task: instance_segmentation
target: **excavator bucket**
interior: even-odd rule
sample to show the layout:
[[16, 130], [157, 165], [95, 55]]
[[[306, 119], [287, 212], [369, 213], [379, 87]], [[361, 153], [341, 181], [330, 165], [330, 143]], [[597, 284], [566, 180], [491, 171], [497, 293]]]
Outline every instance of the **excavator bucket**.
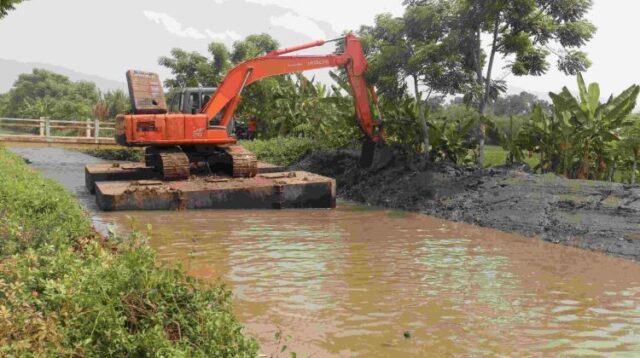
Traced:
[[365, 168], [370, 168], [373, 163], [375, 152], [376, 143], [369, 138], [366, 138], [362, 144], [360, 160], [360, 167]]
[[379, 170], [384, 168], [391, 164], [395, 159], [395, 155], [393, 149], [384, 142], [382, 141], [376, 142], [368, 138], [363, 141], [360, 159], [360, 168], [367, 168], [373, 170]]

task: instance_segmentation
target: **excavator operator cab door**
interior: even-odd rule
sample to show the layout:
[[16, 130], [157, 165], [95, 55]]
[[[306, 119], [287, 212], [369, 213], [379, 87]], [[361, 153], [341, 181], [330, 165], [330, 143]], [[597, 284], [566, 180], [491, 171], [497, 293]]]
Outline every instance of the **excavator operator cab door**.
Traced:
[[198, 113], [201, 107], [201, 96], [199, 92], [191, 92], [187, 98], [188, 108], [187, 112], [191, 114], [195, 114]]

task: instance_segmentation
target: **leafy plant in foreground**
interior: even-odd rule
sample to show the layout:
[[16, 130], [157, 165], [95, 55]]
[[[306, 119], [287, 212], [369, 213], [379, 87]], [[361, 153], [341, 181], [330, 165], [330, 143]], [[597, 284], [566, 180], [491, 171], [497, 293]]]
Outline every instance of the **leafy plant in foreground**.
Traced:
[[516, 162], [520, 162], [524, 161], [525, 157], [523, 149], [523, 144], [527, 139], [523, 129], [514, 125], [514, 116], [509, 116], [508, 128], [504, 128], [497, 127], [497, 131], [499, 136], [502, 147], [507, 152], [506, 163], [504, 164], [510, 165]]
[[430, 123], [429, 127], [430, 133], [429, 135], [432, 141], [432, 147], [431, 151], [433, 157], [450, 161], [454, 163], [465, 163], [469, 164], [473, 162], [475, 158], [469, 156], [469, 152], [476, 147], [476, 142], [469, 139], [469, 133], [478, 120], [477, 116], [471, 115], [471, 116], [449, 120], [443, 120], [436, 123]]
[[[579, 97], [575, 98], [565, 86], [560, 94], [550, 93], [554, 107], [554, 115], [560, 120], [564, 126], [570, 126], [575, 129], [571, 135], [571, 145], [568, 151], [573, 165], [573, 176], [580, 179], [592, 178], [597, 179], [603, 179], [603, 175], [606, 171], [606, 162], [605, 151], [607, 143], [619, 140], [617, 133], [619, 129], [629, 125], [627, 117], [635, 107], [637, 97], [640, 92], [640, 86], [633, 85], [614, 98], [613, 94], [606, 103], [600, 103], [600, 89], [598, 83], [592, 83], [587, 87], [581, 74], [578, 74], [577, 78], [579, 91]], [[568, 148], [557, 148], [563, 152]]]
[[179, 357], [254, 357], [257, 353], [257, 343], [243, 334], [242, 327], [233, 314], [230, 292], [221, 285], [209, 286], [187, 276], [182, 269], [159, 265], [154, 251], [145, 244], [140, 235], [106, 240], [93, 232], [90, 221], [74, 198], [57, 183], [43, 178], [27, 166], [21, 158], [0, 148], [0, 305], [0, 356], [156, 356]]

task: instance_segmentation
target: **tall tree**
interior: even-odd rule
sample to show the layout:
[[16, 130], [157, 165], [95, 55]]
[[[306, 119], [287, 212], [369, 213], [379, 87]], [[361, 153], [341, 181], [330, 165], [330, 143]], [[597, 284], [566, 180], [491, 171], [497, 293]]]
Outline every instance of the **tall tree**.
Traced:
[[169, 88], [196, 87], [200, 86], [207, 87], [216, 86], [224, 77], [226, 73], [233, 65], [273, 50], [278, 47], [277, 41], [267, 34], [256, 34], [247, 36], [244, 40], [234, 42], [231, 52], [223, 43], [211, 42], [208, 47], [210, 58], [197, 52], [188, 52], [179, 48], [172, 49], [169, 56], [163, 56], [158, 59], [159, 64], [170, 69], [174, 77], [165, 80], [164, 85]]
[[263, 33], [261, 34], [254, 34], [247, 36], [244, 40], [236, 41], [233, 45], [233, 50], [231, 56], [231, 60], [236, 64], [251, 58], [257, 57], [271, 51], [277, 49], [279, 45], [277, 41], [267, 34]]
[[164, 86], [171, 88], [194, 87], [202, 86], [206, 87], [215, 85], [215, 79], [214, 68], [206, 57], [196, 52], [188, 52], [178, 48], [173, 48], [169, 56], [163, 56], [159, 58], [158, 63], [163, 66], [169, 68], [174, 76], [174, 78], [164, 79]]
[[209, 43], [208, 50], [212, 57], [211, 64], [213, 68], [214, 83], [219, 83], [230, 68], [232, 64], [230, 58], [231, 54], [229, 52], [228, 48], [222, 43], [217, 42]]
[[382, 94], [389, 98], [400, 98], [409, 91], [406, 83], [410, 83], [419, 114], [419, 123], [421, 128], [425, 158], [429, 159], [430, 144], [429, 137], [429, 122], [430, 104], [435, 95], [459, 93], [472, 80], [470, 68], [465, 66], [464, 58], [452, 40], [450, 29], [451, 22], [454, 20], [451, 3], [444, 1], [430, 1], [407, 5], [403, 17], [394, 17], [389, 14], [377, 15], [374, 27], [361, 27], [360, 34], [364, 40], [370, 60], [369, 79], [378, 86]]
[[[508, 65], [513, 74], [519, 76], [531, 75], [536, 76], [546, 73], [550, 66], [548, 60], [550, 54], [557, 56], [557, 68], [568, 75], [574, 75], [590, 67], [590, 62], [586, 54], [578, 49], [591, 39], [596, 30], [595, 26], [584, 18], [592, 5], [592, 0], [452, 0], [457, 12], [457, 31], [462, 52], [466, 55], [467, 63], [473, 67], [476, 79], [475, 102], [481, 115], [479, 136], [480, 152], [478, 163], [482, 164], [484, 157], [485, 124], [484, 115], [491, 96], [496, 94], [496, 82], [493, 77], [496, 55], [501, 55], [510, 61]], [[430, 4], [436, 0], [407, 0], [406, 4]]]

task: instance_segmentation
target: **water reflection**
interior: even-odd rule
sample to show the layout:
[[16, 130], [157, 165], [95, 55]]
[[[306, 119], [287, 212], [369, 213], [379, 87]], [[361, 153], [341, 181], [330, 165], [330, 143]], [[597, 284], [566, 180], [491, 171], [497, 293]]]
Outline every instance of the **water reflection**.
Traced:
[[[279, 329], [292, 337], [291, 348], [299, 353], [317, 356], [376, 356], [385, 357], [461, 355], [556, 355], [625, 353], [631, 355], [640, 355], [640, 265], [594, 253], [549, 244], [472, 226], [447, 222], [420, 215], [362, 209], [352, 206], [344, 206], [336, 210], [139, 212], [126, 214], [135, 218], [136, 226], [153, 225], [153, 245], [163, 260], [181, 263], [194, 275], [213, 280], [221, 278], [234, 290], [237, 313], [246, 324], [249, 332], [259, 337], [266, 353], [276, 350], [274, 335]], [[104, 213], [101, 218], [125, 228], [129, 225], [122, 213]]]

